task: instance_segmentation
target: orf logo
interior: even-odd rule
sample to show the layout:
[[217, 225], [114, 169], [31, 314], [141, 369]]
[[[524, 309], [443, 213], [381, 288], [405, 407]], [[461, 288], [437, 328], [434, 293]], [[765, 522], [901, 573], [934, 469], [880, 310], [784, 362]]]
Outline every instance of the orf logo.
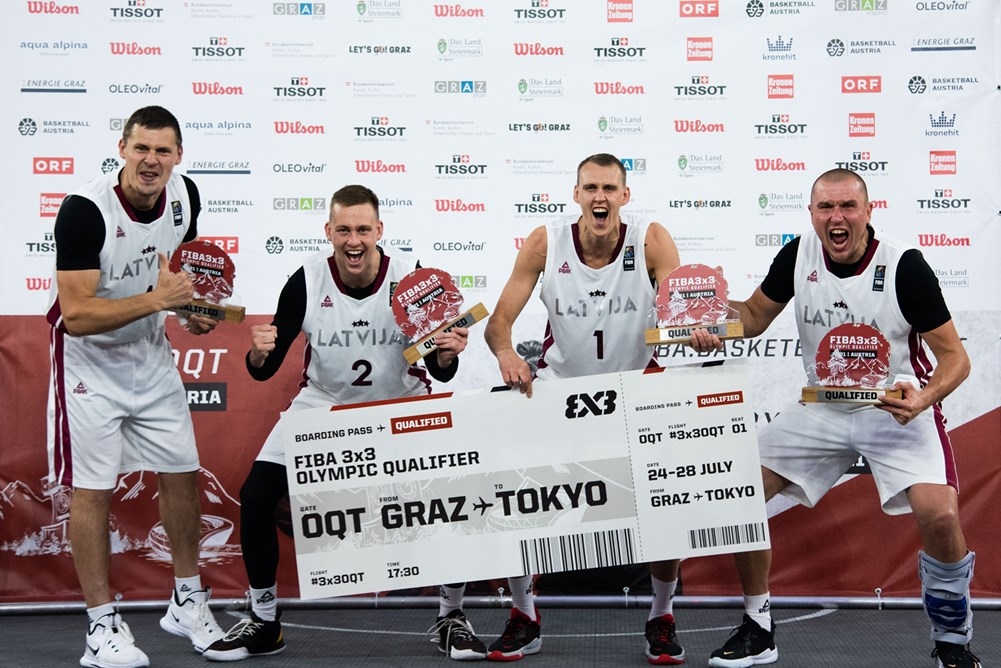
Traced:
[[693, 17], [719, 17], [719, 6], [717, 2], [701, 0], [682, 0], [679, 4], [679, 16], [684, 18]]
[[881, 76], [842, 76], [841, 81], [841, 91], [843, 94], [854, 93], [882, 93]]
[[33, 160], [33, 174], [74, 174], [74, 158], [70, 157], [35, 157]]

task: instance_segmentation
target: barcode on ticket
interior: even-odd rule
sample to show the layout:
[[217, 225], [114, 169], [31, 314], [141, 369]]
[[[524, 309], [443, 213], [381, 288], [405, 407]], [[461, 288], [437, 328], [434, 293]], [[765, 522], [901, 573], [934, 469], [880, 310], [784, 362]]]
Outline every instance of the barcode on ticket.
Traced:
[[633, 530], [626, 529], [568, 535], [520, 541], [521, 556], [525, 574], [541, 574], [631, 564], [636, 563], [636, 555]]
[[759, 542], [764, 541], [766, 534], [764, 523], [749, 523], [689, 530], [690, 549], [702, 549]]

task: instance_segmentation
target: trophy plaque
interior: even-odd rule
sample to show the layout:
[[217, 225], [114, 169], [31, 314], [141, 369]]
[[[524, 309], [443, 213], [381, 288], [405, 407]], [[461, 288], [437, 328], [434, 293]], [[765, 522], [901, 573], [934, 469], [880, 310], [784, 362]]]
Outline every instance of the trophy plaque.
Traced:
[[659, 287], [655, 305], [658, 328], [646, 330], [645, 339], [647, 345], [652, 345], [690, 342], [693, 329], [703, 328], [722, 339], [743, 338], [743, 327], [739, 320], [728, 318], [731, 311], [728, 304], [728, 286], [720, 267], [713, 268], [702, 264], [689, 264], [680, 266], [669, 274]]
[[858, 323], [846, 323], [835, 327], [825, 334], [818, 347], [814, 368], [820, 387], [803, 387], [801, 401], [808, 403], [878, 404], [881, 396], [900, 398], [903, 392], [886, 388], [889, 375], [890, 346], [885, 337], [876, 329], [870, 325]]
[[404, 358], [412, 364], [438, 348], [435, 340], [438, 335], [457, 327], [468, 327], [489, 316], [487, 309], [480, 303], [462, 313], [463, 296], [448, 273], [437, 268], [418, 268], [403, 278], [396, 287], [392, 297], [392, 309], [397, 323], [403, 333], [415, 343], [404, 351]]
[[174, 309], [179, 315], [203, 315], [218, 321], [241, 322], [245, 319], [245, 307], [226, 303], [233, 295], [234, 264], [229, 256], [224, 250], [209, 242], [194, 240], [180, 245], [171, 257], [169, 266], [171, 271], [175, 273], [182, 271], [188, 274], [191, 278], [194, 290], [194, 299], [190, 305]]

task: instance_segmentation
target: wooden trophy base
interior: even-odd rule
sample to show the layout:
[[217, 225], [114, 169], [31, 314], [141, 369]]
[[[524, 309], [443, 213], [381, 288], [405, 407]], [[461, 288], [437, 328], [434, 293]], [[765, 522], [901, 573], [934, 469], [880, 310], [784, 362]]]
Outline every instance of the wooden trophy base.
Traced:
[[467, 327], [486, 318], [490, 314], [482, 303], [478, 303], [456, 319], [444, 325], [405, 350], [404, 356], [408, 363], [413, 364], [438, 348], [435, 339], [439, 334], [447, 332], [456, 327]]
[[879, 404], [879, 397], [885, 397], [898, 399], [902, 398], [902, 391], [883, 388], [837, 387], [803, 387], [801, 401], [805, 403], [837, 403], [860, 404]]
[[645, 340], [647, 345], [671, 344], [685, 344], [690, 342], [692, 332], [697, 329], [704, 329], [711, 334], [716, 334], [720, 340], [743, 338], [743, 326], [741, 322], [736, 320], [729, 320], [710, 325], [703, 325], [695, 324], [652, 329], [647, 329], [645, 333]]
[[245, 307], [234, 305], [225, 305], [215, 304], [202, 300], [194, 300], [192, 303], [184, 307], [174, 309], [176, 313], [183, 315], [202, 315], [218, 321], [238, 323], [243, 322], [245, 318]]

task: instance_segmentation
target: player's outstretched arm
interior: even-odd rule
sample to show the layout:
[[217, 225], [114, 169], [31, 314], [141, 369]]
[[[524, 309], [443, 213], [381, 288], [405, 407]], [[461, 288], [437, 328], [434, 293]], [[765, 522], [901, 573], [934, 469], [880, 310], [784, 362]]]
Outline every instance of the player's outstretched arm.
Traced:
[[505, 384], [522, 392], [531, 398], [531, 371], [528, 365], [514, 350], [512, 339], [512, 326], [531, 296], [545, 266], [547, 247], [547, 234], [544, 227], [537, 227], [526, 239], [517, 256], [512, 273], [502, 292], [495, 308], [488, 320], [484, 335], [489, 348], [497, 358], [502, 380]]
[[[754, 337], [763, 333], [784, 308], [786, 304], [774, 301], [765, 296], [759, 285], [747, 301], [729, 300], [729, 307], [736, 311], [744, 329], [744, 337], [749, 338]], [[722, 343], [718, 337], [703, 329], [698, 329], [692, 332], [691, 347], [697, 351], [704, 352], [722, 349]]]
[[660, 223], [652, 222], [648, 227], [644, 244], [644, 249], [648, 271], [658, 287], [662, 284], [670, 272], [680, 266], [680, 256], [674, 240], [666, 229]]

